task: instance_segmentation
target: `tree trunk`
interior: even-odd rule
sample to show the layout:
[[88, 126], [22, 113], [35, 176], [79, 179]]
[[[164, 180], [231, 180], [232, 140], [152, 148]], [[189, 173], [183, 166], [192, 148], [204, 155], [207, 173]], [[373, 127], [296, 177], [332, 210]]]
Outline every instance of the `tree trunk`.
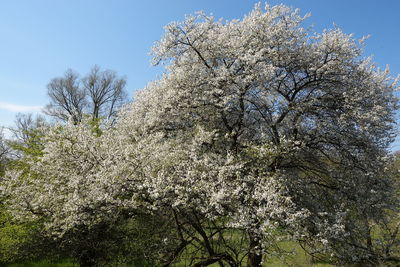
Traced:
[[262, 255], [260, 251], [260, 243], [258, 239], [254, 239], [256, 238], [252, 235], [250, 235], [250, 240], [248, 257], [247, 262], [247, 267], [262, 267]]

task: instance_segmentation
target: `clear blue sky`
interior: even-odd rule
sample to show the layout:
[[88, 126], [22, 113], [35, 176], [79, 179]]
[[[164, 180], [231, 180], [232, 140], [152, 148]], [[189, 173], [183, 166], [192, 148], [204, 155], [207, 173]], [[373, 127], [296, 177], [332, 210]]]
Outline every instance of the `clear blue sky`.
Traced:
[[[47, 103], [46, 86], [52, 77], [61, 76], [69, 67], [82, 74], [86, 74], [95, 63], [105, 69], [111, 69], [128, 78], [127, 90], [131, 93], [143, 87], [150, 81], [156, 79], [162, 70], [151, 66], [149, 53], [151, 46], [163, 35], [163, 26], [172, 21], [183, 20], [185, 15], [202, 9], [207, 13], [213, 13], [215, 17], [227, 19], [240, 18], [251, 10], [257, 1], [248, 0], [130, 0], [0, 0], [0, 126], [12, 126], [16, 112], [37, 111]], [[374, 59], [378, 66], [385, 67], [387, 63], [395, 75], [400, 74], [400, 0], [269, 0], [270, 5], [283, 3], [300, 9], [303, 14], [311, 12], [312, 16], [307, 23], [312, 23], [317, 31], [331, 27], [335, 23], [347, 33], [354, 33], [357, 38], [370, 34], [364, 55], [374, 55]]]

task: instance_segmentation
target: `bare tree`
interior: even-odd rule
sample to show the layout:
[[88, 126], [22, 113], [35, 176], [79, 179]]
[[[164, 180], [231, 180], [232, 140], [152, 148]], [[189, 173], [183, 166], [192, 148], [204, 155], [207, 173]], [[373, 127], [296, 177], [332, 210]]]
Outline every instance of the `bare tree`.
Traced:
[[44, 116], [42, 115], [34, 115], [31, 113], [18, 113], [15, 118], [14, 123], [14, 127], [8, 128], [12, 135], [6, 144], [9, 145], [8, 157], [14, 159], [20, 159], [23, 155], [25, 153], [29, 151], [31, 154], [34, 150], [37, 152], [41, 150], [42, 145], [41, 138], [44, 134], [44, 126], [49, 125]]
[[31, 113], [19, 113], [16, 115], [15, 122], [15, 128], [10, 129], [13, 133], [15, 140], [19, 142], [24, 143], [26, 144], [31, 137], [32, 133], [32, 131], [46, 125], [46, 121], [44, 117], [40, 115], [35, 116]]
[[73, 121], [77, 123], [77, 122], [81, 121], [84, 108], [86, 104], [86, 95], [84, 91], [80, 86], [80, 82], [78, 74], [71, 70], [67, 70], [64, 77], [60, 77], [52, 79], [48, 86], [48, 95], [50, 98], [50, 104], [47, 105], [45, 109], [45, 113], [58, 119], [63, 120], [67, 120], [71, 117]]
[[118, 77], [114, 71], [108, 70], [103, 71], [96, 65], [91, 69], [90, 73], [82, 78], [72, 70], [68, 70], [63, 77], [55, 78], [48, 84], [48, 95], [50, 98], [50, 104], [46, 106], [45, 113], [60, 120], [65, 121], [71, 118], [74, 123], [80, 123], [84, 114], [90, 115], [94, 119], [103, 118], [109, 120], [115, 119], [116, 111], [127, 101], [127, 94], [125, 90], [126, 79]]
[[123, 78], [118, 78], [115, 72], [110, 70], [100, 71], [99, 66], [94, 66], [89, 74], [82, 79], [83, 87], [85, 92], [89, 99], [88, 104], [88, 113], [97, 119], [101, 117], [108, 119], [115, 117], [117, 111], [125, 102], [127, 98], [127, 94], [124, 90], [127, 81]]

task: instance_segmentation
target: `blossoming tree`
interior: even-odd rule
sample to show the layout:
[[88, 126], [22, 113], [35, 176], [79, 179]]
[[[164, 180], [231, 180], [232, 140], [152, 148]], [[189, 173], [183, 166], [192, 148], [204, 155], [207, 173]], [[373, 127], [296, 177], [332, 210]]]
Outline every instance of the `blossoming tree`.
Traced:
[[[48, 226], [62, 232], [83, 223], [90, 224], [100, 220], [110, 220], [119, 208], [138, 209], [168, 213], [175, 221], [178, 244], [164, 264], [171, 264], [190, 247], [191, 265], [202, 267], [216, 262], [221, 266], [261, 266], [263, 257], [271, 251], [278, 237], [287, 235], [323, 251], [330, 251], [343, 260], [374, 264], [381, 259], [373, 248], [370, 233], [372, 221], [378, 222], [391, 201], [390, 180], [383, 175], [388, 146], [393, 139], [394, 112], [398, 103], [392, 92], [397, 88], [397, 82], [389, 76], [389, 70], [378, 70], [369, 58], [362, 58], [362, 40], [358, 41], [336, 28], [318, 34], [301, 26], [304, 19], [297, 11], [282, 5], [263, 8], [258, 4], [253, 11], [241, 20], [222, 22], [201, 13], [187, 17], [185, 21], [168, 24], [164, 37], [153, 47], [154, 63], [166, 63], [166, 71], [160, 80], [150, 83], [122, 113], [116, 126], [99, 137], [80, 126], [68, 125], [64, 131], [52, 133], [43, 157], [36, 165], [37, 170], [52, 178], [38, 180], [30, 187], [29, 204], [20, 205], [24, 190], [11, 192], [15, 209], [26, 215], [30, 209], [50, 210]], [[18, 185], [18, 173], [9, 173], [8, 180]]]

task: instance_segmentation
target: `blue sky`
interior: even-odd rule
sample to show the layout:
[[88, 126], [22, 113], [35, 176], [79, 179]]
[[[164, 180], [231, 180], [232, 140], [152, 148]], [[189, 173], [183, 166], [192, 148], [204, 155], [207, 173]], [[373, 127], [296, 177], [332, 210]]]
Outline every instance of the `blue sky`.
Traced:
[[[163, 28], [168, 22], [184, 20], [184, 15], [200, 10], [211, 13], [218, 18], [230, 19], [241, 18], [252, 9], [258, 1], [250, 0], [146, 0], [1, 0], [0, 5], [0, 126], [12, 126], [15, 114], [19, 112], [38, 112], [48, 101], [46, 94], [46, 85], [53, 78], [62, 75], [68, 67], [82, 74], [87, 73], [93, 65], [97, 64], [104, 69], [111, 69], [128, 79], [127, 89], [131, 95], [134, 91], [144, 87], [150, 81], [156, 79], [163, 69], [150, 66], [150, 47], [163, 35]], [[374, 0], [269, 0], [269, 4], [273, 5], [281, 3], [301, 9], [302, 14], [311, 12], [312, 16], [306, 22], [314, 25], [315, 30], [320, 31], [325, 28], [331, 28], [334, 22], [347, 33], [354, 33], [357, 38], [370, 34], [365, 51], [365, 55], [373, 55], [376, 63], [383, 68], [388, 64], [394, 76], [400, 73], [400, 17], [398, 13], [400, 9], [400, 1], [394, 0], [378, 1]], [[393, 148], [400, 147], [396, 142]]]

